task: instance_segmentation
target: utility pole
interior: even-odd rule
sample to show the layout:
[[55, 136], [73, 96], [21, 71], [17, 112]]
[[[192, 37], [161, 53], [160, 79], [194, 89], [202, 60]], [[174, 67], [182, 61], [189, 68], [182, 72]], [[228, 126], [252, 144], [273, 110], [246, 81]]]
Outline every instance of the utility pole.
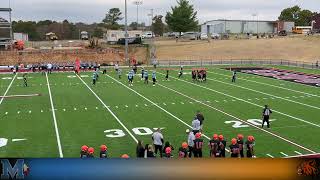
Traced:
[[154, 9], [150, 9], [151, 13], [151, 14], [148, 15], [151, 16], [151, 22], [150, 26], [152, 34], [152, 38], [154, 36], [153, 31], [153, 26], [152, 28], [153, 23], [154, 13]]
[[128, 32], [127, 17], [127, 0], [125, 0], [125, 62], [128, 63], [128, 64], [130, 68], [130, 63], [128, 57]]
[[143, 1], [141, 0], [137, 0], [132, 3], [135, 4], [137, 7], [137, 18], [136, 16], [137, 20], [136, 21], [137, 25], [137, 29], [138, 29], [139, 19], [139, 6], [143, 4]]
[[10, 33], [11, 47], [12, 47], [13, 41], [13, 37], [12, 22], [12, 14], [11, 10], [12, 12], [11, 7], [11, 0], [9, 0], [9, 15], [10, 29]]

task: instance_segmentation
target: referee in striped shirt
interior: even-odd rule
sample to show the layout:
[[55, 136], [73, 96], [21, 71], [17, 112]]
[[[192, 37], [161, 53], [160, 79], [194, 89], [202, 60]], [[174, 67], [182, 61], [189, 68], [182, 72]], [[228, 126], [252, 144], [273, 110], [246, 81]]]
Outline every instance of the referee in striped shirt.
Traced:
[[262, 124], [262, 129], [264, 127], [264, 123], [267, 122], [267, 127], [270, 128], [270, 125], [269, 120], [270, 116], [272, 113], [271, 109], [268, 108], [268, 105], [265, 105], [265, 109], [264, 107], [262, 114], [263, 118], [262, 116], [263, 119]]

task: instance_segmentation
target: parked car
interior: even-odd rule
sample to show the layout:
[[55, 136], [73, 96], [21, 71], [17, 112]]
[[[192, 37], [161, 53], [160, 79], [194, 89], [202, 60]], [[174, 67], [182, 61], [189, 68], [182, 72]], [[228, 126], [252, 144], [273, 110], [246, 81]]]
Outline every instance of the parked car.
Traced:
[[152, 32], [147, 32], [149, 33], [146, 33], [142, 35], [141, 34], [142, 39], [151, 38], [155, 37], [154, 36]]
[[193, 32], [187, 32], [183, 34], [182, 37], [186, 39], [192, 40], [196, 40], [197, 38], [197, 33]]
[[287, 34], [286, 30], [283, 30], [278, 32], [278, 36], [287, 36]]
[[220, 34], [214, 33], [212, 33], [211, 36], [212, 39], [220, 39]]
[[200, 38], [202, 40], [207, 40], [208, 39], [208, 35], [205, 33], [201, 33]]

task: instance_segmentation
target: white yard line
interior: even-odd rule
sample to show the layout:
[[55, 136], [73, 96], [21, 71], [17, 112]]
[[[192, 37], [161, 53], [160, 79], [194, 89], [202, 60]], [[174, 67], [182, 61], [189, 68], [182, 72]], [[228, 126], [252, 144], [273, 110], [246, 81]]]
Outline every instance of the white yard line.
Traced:
[[309, 156], [318, 155], [320, 156], [320, 153], [314, 153], [310, 154], [305, 154], [293, 156], [288, 156], [284, 158], [290, 158], [303, 157]]
[[[320, 97], [320, 95], [316, 95], [314, 94], [308, 93], [301, 91], [291, 89], [283, 87], [270, 84], [256, 81], [246, 79], [242, 78], [238, 78], [238, 79], [246, 81], [255, 83], [263, 85], [265, 85], [278, 88], [281, 89], [282, 89], [294, 92], [308, 95], [316, 97]], [[218, 75], [230, 77], [230, 76], [218, 73], [207, 71], [209, 73], [216, 74]]]
[[273, 158], [275, 157], [269, 154], [265, 154], [268, 156], [272, 158]]
[[5, 92], [0, 101], [0, 105], [1, 105], [4, 99], [4, 98], [7, 94], [13, 83], [13, 82], [16, 78], [18, 73], [17, 72], [11, 81]]
[[[249, 88], [233, 84], [224, 82], [222, 81], [217, 80], [209, 78], [206, 79], [217, 82], [224, 84], [225, 84], [236, 87], [247, 90], [258, 93], [273, 97], [279, 99], [280, 99], [294, 103], [302, 105], [308, 107], [320, 110], [320, 107], [315, 106], [299, 102], [292, 100], [291, 100], [287, 97], [285, 98], [278, 96], [270, 94], [256, 90]], [[257, 97], [256, 99], [258, 100]]]
[[301, 155], [303, 154], [297, 151], [293, 151], [296, 153], [300, 155]]
[[234, 119], [236, 119], [240, 121], [264, 132], [280, 139], [298, 147], [308, 151], [312, 153], [316, 153], [314, 151], [307, 148], [303, 146], [289, 140], [276, 134], [261, 128], [248, 122], [243, 120], [228, 113], [216, 108], [212, 106], [202, 102], [198, 100], [184, 94], [171, 88], [170, 88], [158, 83], [158, 85], [162, 87], [172, 91], [183, 96], [193, 100], [194, 101], [199, 103], [221, 113], [230, 117]]
[[118, 122], [127, 132], [132, 138], [137, 144], [138, 142], [138, 141], [135, 137], [129, 130], [121, 121], [114, 113], [102, 100], [87, 84], [85, 81], [83, 81], [81, 77], [77, 75], [77, 76], [81, 81], [92, 93], [101, 103], [109, 112]]
[[282, 152], [279, 153], [283, 155], [286, 157], [290, 156]]
[[[121, 82], [112, 77], [108, 75], [106, 75], [114, 81], [128, 89], [137, 95], [149, 102], [166, 113], [175, 119], [179, 121], [183, 124], [192, 129], [192, 126], [191, 126], [176, 116], [169, 112], [168, 111], [157, 104], [144, 96], [133, 89], [127, 86]], [[203, 136], [209, 140], [210, 140], [210, 138], [204, 134], [202, 134]], [[227, 148], [226, 151], [230, 152]]]
[[[243, 99], [239, 98], [236, 97], [219, 91], [203, 86], [193, 83], [180, 79], [172, 77], [170, 78], [178, 79], [180, 81], [196, 86], [203, 88], [216, 93], [233, 98], [234, 99], [247, 103], [261, 108], [264, 108], [264, 106], [259, 105], [252, 102], [247, 101]], [[273, 112], [275, 112], [282, 115], [286, 116], [299, 121], [312, 125], [320, 128], [320, 125], [318, 124], [313, 123], [302, 119], [285, 113], [283, 113], [279, 111], [273, 109]], [[161, 74], [163, 73], [158, 73]]]
[[58, 147], [60, 158], [63, 158], [62, 146], [61, 145], [60, 137], [57, 123], [56, 116], [54, 109], [55, 109], [54, 106], [53, 102], [52, 97], [49, 81], [47, 73], [46, 74], [46, 79], [48, 88], [50, 103], [51, 103], [52, 117], [53, 115], [54, 124], [55, 128], [56, 136]]

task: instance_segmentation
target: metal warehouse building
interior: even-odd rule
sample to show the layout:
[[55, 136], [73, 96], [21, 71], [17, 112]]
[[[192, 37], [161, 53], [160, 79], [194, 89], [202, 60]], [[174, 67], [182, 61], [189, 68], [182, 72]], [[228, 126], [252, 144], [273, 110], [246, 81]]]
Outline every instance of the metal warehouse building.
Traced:
[[285, 30], [288, 32], [292, 32], [292, 28], [294, 27], [294, 22], [274, 21], [265, 21], [243, 20], [211, 20], [213, 21], [208, 21], [201, 25], [201, 33], [207, 33], [205, 34], [212, 33], [230, 33], [234, 34], [247, 33], [277, 33], [278, 31]]

